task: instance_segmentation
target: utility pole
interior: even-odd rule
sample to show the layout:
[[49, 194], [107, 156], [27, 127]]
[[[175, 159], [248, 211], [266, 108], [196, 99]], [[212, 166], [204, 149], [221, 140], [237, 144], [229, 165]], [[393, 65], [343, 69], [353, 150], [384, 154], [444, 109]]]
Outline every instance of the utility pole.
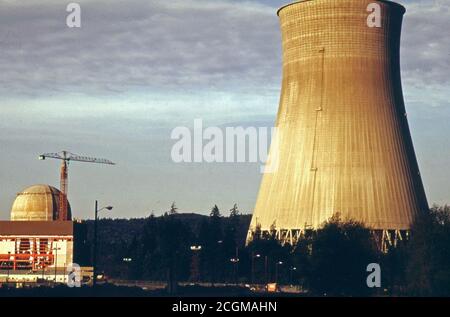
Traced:
[[268, 257], [266, 254], [265, 259], [265, 278], [266, 284], [269, 283], [268, 270]]
[[8, 259], [7, 274], [7, 278], [6, 283], [9, 283], [10, 267], [11, 252], [9, 250], [8, 253]]
[[54, 266], [55, 264], [54, 278], [55, 284], [57, 281], [57, 267], [58, 261], [57, 263], [58, 259], [58, 250], [62, 249], [57, 247], [57, 242], [53, 250], [55, 251], [55, 261]]
[[96, 199], [95, 203], [95, 207], [94, 228], [94, 235], [93, 256], [93, 287], [95, 287], [97, 282], [97, 245], [98, 241], [97, 237], [98, 233], [98, 213], [103, 210], [108, 210], [110, 211], [114, 208], [111, 206], [109, 206], [98, 209], [98, 202]]
[[95, 204], [95, 209], [94, 228], [94, 236], [93, 255], [93, 287], [97, 286], [96, 285], [97, 279], [97, 234], [98, 211], [98, 202], [96, 199]]

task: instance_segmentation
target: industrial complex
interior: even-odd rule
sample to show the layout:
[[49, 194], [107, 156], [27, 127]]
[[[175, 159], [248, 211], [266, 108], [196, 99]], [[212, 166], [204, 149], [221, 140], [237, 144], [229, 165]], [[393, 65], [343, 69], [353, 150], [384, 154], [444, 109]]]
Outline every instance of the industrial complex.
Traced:
[[[114, 163], [108, 160], [76, 155], [67, 151], [63, 151], [59, 153], [48, 153], [40, 155], [39, 159], [44, 160], [48, 158], [61, 160], [60, 190], [48, 185], [35, 185], [27, 188], [18, 194], [12, 205], [9, 221], [0, 221], [0, 282], [33, 282], [49, 280], [55, 282], [67, 282], [68, 272], [74, 263], [75, 228], [84, 224], [72, 221], [72, 212], [70, 204], [67, 198], [68, 182], [68, 162], [73, 161], [114, 165]], [[93, 269], [85, 266], [80, 274], [89, 276], [93, 274]], [[79, 236], [78, 240], [83, 240], [84, 236]]]
[[11, 221], [0, 221], [0, 279], [7, 282], [27, 281], [32, 282], [40, 279], [64, 282], [66, 275], [66, 267], [73, 263], [73, 252], [74, 226], [71, 220], [70, 205], [67, 221], [58, 221], [61, 191], [48, 185], [34, 185], [18, 193], [11, 208]]
[[[282, 242], [294, 245], [306, 231], [319, 229], [333, 216], [362, 223], [372, 231], [380, 250], [386, 251], [400, 240], [406, 240], [417, 216], [429, 208], [412, 142], [402, 92], [400, 69], [400, 38], [404, 7], [391, 1], [376, 0], [303, 0], [288, 4], [278, 10], [282, 35], [283, 71], [280, 102], [276, 122], [277, 144], [271, 148], [269, 158], [276, 157], [278, 168], [267, 172], [263, 176], [249, 229], [247, 235], [248, 221], [243, 226], [241, 242], [247, 237], [247, 245], [256, 234], [273, 235]], [[56, 153], [46, 153], [39, 156], [40, 160], [53, 159], [61, 161], [60, 189], [44, 184], [30, 186], [18, 193], [11, 206], [10, 219], [0, 221], [0, 283], [52, 282], [68, 283], [68, 270], [77, 260], [77, 239], [87, 240], [76, 234], [76, 227], [83, 224], [74, 220], [73, 211], [68, 199], [68, 166], [70, 162], [79, 162], [115, 165], [109, 160], [76, 155], [67, 151]], [[97, 222], [98, 212], [105, 209], [112, 210], [111, 206], [99, 209], [96, 201], [93, 241], [89, 248], [93, 247], [91, 267], [84, 270], [96, 286], [97, 252]], [[292, 277], [297, 269], [293, 264], [289, 266], [280, 259], [269, 258], [267, 254], [264, 258], [264, 271], [268, 282], [270, 263], [273, 262], [276, 282], [283, 269]], [[236, 255], [225, 261], [235, 276], [240, 263], [237, 239], [233, 237], [232, 250], [236, 249]], [[368, 6], [374, 2], [380, 9], [380, 25], [368, 23]], [[256, 265], [263, 266], [262, 255], [251, 249], [249, 264], [253, 283]], [[219, 245], [227, 244], [205, 229], [205, 236]], [[202, 247], [194, 244], [191, 249], [194, 264]], [[129, 270], [134, 261], [127, 255], [121, 264]], [[137, 258], [141, 257], [140, 248], [134, 246]], [[172, 283], [172, 265], [170, 261], [169, 278]], [[193, 266], [193, 276], [197, 276], [197, 267]]]

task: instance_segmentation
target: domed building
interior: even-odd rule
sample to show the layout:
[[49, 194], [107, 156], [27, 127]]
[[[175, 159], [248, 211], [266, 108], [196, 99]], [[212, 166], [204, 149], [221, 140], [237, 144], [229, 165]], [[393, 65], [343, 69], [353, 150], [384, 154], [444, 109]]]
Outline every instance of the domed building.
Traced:
[[[50, 221], [57, 220], [59, 215], [59, 201], [61, 193], [59, 190], [54, 187], [48, 185], [44, 185], [35, 185], [27, 188], [18, 194], [13, 204], [11, 212], [11, 221]], [[71, 220], [71, 210], [69, 204], [68, 209], [68, 220]]]
[[74, 225], [71, 219], [71, 212], [70, 205], [68, 205], [68, 221], [58, 221], [61, 191], [49, 185], [34, 185], [17, 194], [11, 210], [11, 217], [9, 221], [0, 221], [0, 267], [7, 270], [7, 274], [0, 273], [0, 281], [35, 282], [39, 279], [54, 280], [58, 282], [67, 282], [66, 268], [73, 263]]

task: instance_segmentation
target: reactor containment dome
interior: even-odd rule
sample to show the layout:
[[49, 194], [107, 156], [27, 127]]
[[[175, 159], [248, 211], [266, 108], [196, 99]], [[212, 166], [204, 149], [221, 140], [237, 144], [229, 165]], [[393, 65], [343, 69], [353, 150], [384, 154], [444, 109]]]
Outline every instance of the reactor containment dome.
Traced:
[[[53, 221], [58, 219], [59, 213], [59, 201], [60, 191], [57, 189], [49, 185], [34, 185], [17, 194], [17, 196], [13, 204], [11, 212], [11, 221]], [[69, 205], [68, 220], [71, 220], [71, 214], [70, 207]]]

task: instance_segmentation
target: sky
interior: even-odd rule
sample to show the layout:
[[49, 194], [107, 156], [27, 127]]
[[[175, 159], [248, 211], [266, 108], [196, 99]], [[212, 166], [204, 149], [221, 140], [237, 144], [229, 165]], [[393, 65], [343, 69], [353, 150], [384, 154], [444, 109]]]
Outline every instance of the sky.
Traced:
[[[113, 205], [114, 209], [106, 216], [116, 218], [142, 217], [167, 211], [174, 200], [181, 212], [207, 213], [216, 203], [225, 215], [235, 202], [243, 213], [252, 213], [261, 177], [259, 163], [222, 164], [216, 163], [173, 163], [169, 154], [175, 141], [170, 139], [171, 130], [178, 126], [192, 126], [194, 118], [202, 118], [205, 126], [272, 126], [278, 109], [281, 77], [281, 52], [280, 33], [276, 9], [289, 1], [189, 0], [104, 0], [78, 1], [81, 7], [81, 28], [67, 28], [66, 23], [66, 2], [58, 0], [0, 0], [0, 219], [8, 219], [11, 206], [17, 193], [30, 185], [43, 183], [59, 187], [59, 161], [38, 161], [38, 154], [66, 150], [82, 155], [108, 158], [118, 164], [113, 166], [71, 162], [69, 169], [69, 198], [75, 218], [92, 218], [94, 202], [97, 198], [101, 205]], [[413, 140], [429, 203], [450, 203], [450, 55], [450, 2], [446, 0], [399, 0], [406, 7], [401, 44], [401, 62], [403, 91]]]

